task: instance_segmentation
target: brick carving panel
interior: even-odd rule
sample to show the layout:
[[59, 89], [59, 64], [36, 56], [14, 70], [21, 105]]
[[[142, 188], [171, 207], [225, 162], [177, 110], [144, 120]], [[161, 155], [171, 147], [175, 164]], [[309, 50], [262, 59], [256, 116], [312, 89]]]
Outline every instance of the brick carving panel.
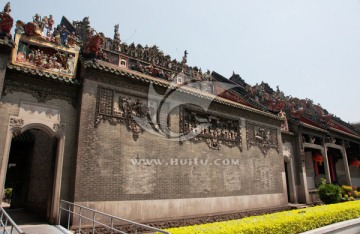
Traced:
[[97, 128], [101, 121], [105, 122], [106, 121], [113, 125], [122, 124], [126, 125], [127, 129], [133, 133], [133, 139], [136, 141], [141, 133], [146, 129], [153, 131], [159, 131], [159, 126], [165, 126], [168, 122], [166, 117], [164, 117], [162, 112], [159, 115], [158, 123], [152, 121], [157, 109], [157, 102], [153, 101], [147, 102], [146, 100], [139, 98], [127, 96], [120, 93], [115, 90], [102, 87], [99, 86], [98, 89], [96, 111], [94, 125]]
[[20, 118], [16, 118], [12, 117], [11, 119], [10, 117], [10, 126], [13, 127], [22, 127], [24, 124], [24, 120]]
[[242, 144], [240, 126], [239, 121], [216, 116], [204, 113], [196, 112], [186, 108], [182, 108], [180, 120], [180, 128], [182, 136], [180, 140], [183, 141], [188, 139], [194, 142], [205, 142], [212, 149], [216, 150], [220, 150], [221, 146], [225, 145], [229, 147], [238, 147], [242, 152]]
[[247, 149], [250, 149], [250, 147], [255, 146], [259, 147], [265, 157], [270, 148], [276, 149], [278, 153], [279, 152], [279, 148], [277, 136], [277, 130], [274, 128], [267, 127], [249, 122], [246, 123], [247, 143]]

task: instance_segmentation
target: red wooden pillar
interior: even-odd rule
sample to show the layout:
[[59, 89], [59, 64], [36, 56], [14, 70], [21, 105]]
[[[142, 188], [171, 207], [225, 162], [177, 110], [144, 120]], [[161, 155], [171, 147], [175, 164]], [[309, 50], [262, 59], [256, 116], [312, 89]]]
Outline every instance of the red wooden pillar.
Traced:
[[332, 182], [335, 182], [336, 178], [335, 177], [335, 170], [333, 161], [333, 157], [332, 155], [328, 155], [329, 157], [330, 170]]
[[318, 162], [315, 161], [314, 163], [315, 167], [315, 175], [316, 177], [319, 173]]

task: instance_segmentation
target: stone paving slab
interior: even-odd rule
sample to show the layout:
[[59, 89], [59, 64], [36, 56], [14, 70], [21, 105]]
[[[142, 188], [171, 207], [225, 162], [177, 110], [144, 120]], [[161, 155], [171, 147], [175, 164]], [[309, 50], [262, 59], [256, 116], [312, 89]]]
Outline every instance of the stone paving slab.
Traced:
[[19, 226], [21, 230], [22, 230], [27, 234], [72, 234], [73, 232], [68, 231], [65, 229], [57, 226], [53, 226], [48, 224], [41, 224], [39, 225], [21, 225]]
[[[20, 225], [19, 228], [26, 234], [74, 234], [74, 232], [66, 230], [66, 229], [58, 225], [54, 226], [47, 224], [40, 224], [38, 225]], [[3, 234], [10, 233], [10, 227], [7, 227], [6, 229], [7, 233], [6, 231], [5, 233], [3, 229], [0, 230], [0, 234]], [[13, 233], [14, 234], [18, 234], [18, 233], [14, 228]]]

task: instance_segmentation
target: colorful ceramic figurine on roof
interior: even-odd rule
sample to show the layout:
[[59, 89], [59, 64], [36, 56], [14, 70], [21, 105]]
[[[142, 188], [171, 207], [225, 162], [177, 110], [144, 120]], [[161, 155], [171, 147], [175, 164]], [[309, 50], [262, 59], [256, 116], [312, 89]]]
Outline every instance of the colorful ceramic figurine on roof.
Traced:
[[40, 27], [41, 27], [42, 22], [41, 21], [41, 15], [40, 17], [37, 13], [34, 17], [33, 15], [33, 20], [32, 22], [28, 22], [24, 27], [24, 30], [27, 35], [32, 36], [36, 36], [40, 37], [42, 36], [42, 32]]
[[21, 21], [17, 21], [16, 26], [15, 47], [12, 56], [12, 63], [18, 66], [25, 67], [28, 69], [40, 70], [45, 73], [52, 74], [68, 79], [75, 78], [77, 61], [80, 47], [78, 46], [79, 42], [76, 36], [71, 34], [71, 40], [69, 30], [63, 25], [59, 25], [52, 31], [55, 22], [52, 15], [42, 17], [38, 14], [34, 14], [32, 21], [25, 24]]
[[51, 32], [53, 28], [53, 26], [55, 22], [53, 18], [53, 15], [49, 15], [49, 17], [45, 26], [47, 28], [47, 32]]
[[10, 15], [11, 10], [10, 6], [10, 2], [8, 2], [5, 6], [3, 12], [0, 13], [0, 38], [8, 37], [11, 38], [11, 36], [10, 32], [13, 26], [13, 19]]
[[94, 58], [98, 58], [102, 56], [103, 55], [101, 49], [102, 46], [104, 42], [105, 37], [104, 36], [102, 33], [97, 33], [94, 35], [89, 34], [87, 41], [87, 42], [84, 47], [84, 54], [94, 59]]

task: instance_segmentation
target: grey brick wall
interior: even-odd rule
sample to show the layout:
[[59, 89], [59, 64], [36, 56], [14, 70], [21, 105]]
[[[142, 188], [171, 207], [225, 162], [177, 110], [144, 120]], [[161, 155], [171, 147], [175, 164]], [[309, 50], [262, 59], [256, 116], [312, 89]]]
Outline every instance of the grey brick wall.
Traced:
[[[6, 67], [8, 63], [10, 56], [9, 54], [5, 54], [1, 53], [1, 52], [5, 52], [3, 51], [0, 52], [0, 92], [1, 94], [3, 90], [3, 88], [5, 77], [6, 71]], [[2, 50], [9, 49], [2, 46], [0, 46], [0, 50]]]
[[[129, 200], [166, 199], [232, 196], [283, 193], [282, 174], [284, 170], [283, 157], [275, 150], [271, 148], [265, 157], [260, 149], [254, 146], [247, 150], [246, 143], [246, 130], [244, 125], [242, 129], [243, 153], [237, 147], [231, 148], [223, 145], [219, 151], [210, 149], [205, 142], [195, 143], [188, 141], [181, 145], [177, 142], [165, 140], [144, 131], [135, 142], [131, 134], [124, 124], [112, 125], [108, 122], [101, 122], [97, 128], [94, 127], [97, 89], [98, 85], [116, 89], [124, 89], [124, 87], [133, 87], [128, 92], [136, 90], [144, 92], [146, 85], [134, 83], [125, 78], [121, 78], [112, 85], [92, 80], [98, 74], [88, 73], [85, 77], [81, 104], [78, 152], [75, 189], [75, 201], [106, 201]], [[157, 159], [162, 160], [166, 163], [171, 163], [171, 159], [176, 160], [188, 160], [196, 158], [206, 160], [210, 163], [217, 159], [239, 159], [240, 165], [231, 166], [227, 165], [200, 165], [196, 166], [182, 165], [135, 165], [131, 164], [131, 159]], [[262, 121], [279, 128], [280, 123], [255, 114], [233, 109], [216, 104], [212, 106], [213, 112], [217, 111], [237, 119], [244, 118], [257, 121]], [[173, 113], [171, 119], [171, 125], [179, 125], [177, 116]]]

